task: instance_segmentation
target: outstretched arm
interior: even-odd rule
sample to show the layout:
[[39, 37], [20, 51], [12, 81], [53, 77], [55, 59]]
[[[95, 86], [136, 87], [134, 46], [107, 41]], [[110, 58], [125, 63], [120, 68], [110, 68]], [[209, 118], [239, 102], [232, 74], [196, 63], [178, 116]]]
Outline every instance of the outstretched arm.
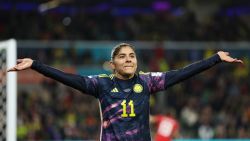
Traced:
[[[18, 64], [6, 71], [9, 71], [7, 72], [14, 71], [19, 71], [31, 68], [31, 69], [35, 70], [40, 73], [44, 75], [60, 82], [64, 84], [74, 88], [82, 92], [94, 95], [97, 93], [93, 90], [97, 90], [96, 87], [96, 82], [90, 80], [89, 78], [74, 74], [66, 73], [56, 69], [43, 64], [37, 61], [35, 61], [29, 58], [25, 58], [23, 59], [18, 59], [17, 62]], [[90, 87], [87, 86], [92, 86]]]
[[229, 54], [228, 52], [219, 51], [218, 53], [211, 57], [205, 60], [202, 60], [198, 62], [196, 62], [181, 69], [167, 72], [165, 78], [166, 76], [165, 88], [169, 87], [181, 81], [189, 78], [196, 74], [200, 73], [201, 72], [210, 68], [218, 63], [222, 62], [222, 61], [230, 63], [242, 63], [243, 65], [243, 61], [236, 58], [232, 58]]

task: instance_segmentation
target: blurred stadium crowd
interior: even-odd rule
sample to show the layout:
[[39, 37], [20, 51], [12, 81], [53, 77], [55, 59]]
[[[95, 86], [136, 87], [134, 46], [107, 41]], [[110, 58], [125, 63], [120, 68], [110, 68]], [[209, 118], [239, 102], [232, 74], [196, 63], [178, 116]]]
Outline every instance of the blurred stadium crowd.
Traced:
[[[43, 12], [37, 10], [36, 2], [30, 3], [18, 3], [18, 1], [12, 5], [8, 3], [0, 3], [0, 15], [2, 20], [0, 22], [0, 38], [32, 39], [41, 40], [160, 40], [183, 41], [231, 41], [248, 40], [250, 36], [249, 8], [245, 7], [244, 3], [239, 5], [240, 2], [228, 1], [224, 1], [224, 4], [220, 5], [221, 1], [205, 1], [189, 0], [178, 6], [173, 4], [169, 1], [163, 1], [160, 3], [154, 3], [147, 8], [143, 8], [144, 5], [138, 6], [143, 1], [138, 1], [138, 5], [129, 4], [117, 5], [118, 7], [108, 5], [108, 3], [102, 3], [98, 5], [86, 8], [82, 5], [74, 5], [82, 8], [78, 10], [68, 6], [67, 5]], [[85, 10], [89, 8], [89, 12]], [[148, 0], [144, 2], [151, 2]], [[120, 2], [126, 2], [126, 0]]]
[[[250, 38], [249, 28], [243, 20], [239, 17], [231, 17], [218, 15], [214, 16], [210, 23], [205, 24], [196, 22], [193, 12], [188, 12], [181, 16], [174, 16], [167, 12], [154, 15], [149, 14], [119, 17], [115, 17], [108, 14], [92, 15], [84, 14], [80, 14], [69, 17], [67, 15], [55, 14], [39, 15], [41, 14], [35, 12], [31, 13], [1, 13], [6, 20], [2, 20], [2, 24], [0, 28], [1, 32], [0, 37], [3, 38], [16, 37], [20, 39], [58, 40], [112, 40], [173, 40], [178, 41], [182, 40], [187, 41], [193, 40], [204, 41], [204, 40], [217, 41], [225, 40], [230, 41], [246, 40]], [[71, 23], [65, 23], [70, 25], [65, 26], [62, 22], [73, 22]]]
[[[142, 4], [151, 0], [138, 0], [137, 8], [124, 8], [125, 6], [113, 8], [109, 7], [108, 3], [100, 5], [99, 9], [88, 7], [92, 12], [87, 12], [82, 9], [78, 12], [67, 5], [43, 12], [36, 10], [37, 6], [29, 3], [21, 3], [17, 0], [13, 3], [9, 2], [0, 2], [0, 40], [15, 38], [19, 40], [38, 40], [42, 41], [65, 40], [88, 40], [95, 41], [100, 40], [123, 41], [129, 40], [134, 41], [142, 40], [159, 41], [249, 41], [250, 35], [249, 8], [244, 5], [241, 0], [234, 1], [200, 0], [188, 0], [183, 4], [174, 4], [174, 0], [164, 1], [153, 4], [153, 8], [143, 9], [141, 8], [148, 5]], [[241, 66], [224, 64], [218, 65], [210, 70], [171, 88], [165, 92], [153, 95], [151, 101], [151, 113], [156, 114], [161, 113], [162, 109], [171, 108], [175, 109], [181, 129], [180, 133], [182, 138], [250, 138], [250, 103], [249, 50], [233, 50], [237, 57], [245, 56], [245, 69]], [[93, 98], [83, 95], [76, 91], [48, 79], [43, 79], [41, 83], [18, 83], [18, 117], [17, 134], [18, 140], [49, 140], [72, 139], [98, 139], [100, 131], [100, 118], [98, 102]], [[58, 68], [70, 67], [77, 71], [81, 67], [93, 65], [100, 65], [109, 58], [109, 54], [105, 54], [108, 58], [100, 58], [100, 51], [89, 49], [83, 52], [75, 49], [56, 48], [40, 48], [22, 49], [18, 48], [18, 58], [29, 57], [39, 60], [45, 63]], [[144, 71], [164, 71], [180, 68], [190, 63], [211, 55], [213, 51], [207, 50], [168, 50], [152, 47], [152, 49], [142, 49], [138, 50], [139, 68]], [[124, 2], [127, 0], [113, 0], [113, 2]], [[25, 72], [19, 72], [19, 78]], [[73, 5], [79, 8], [83, 5]], [[183, 1], [177, 0], [176, 2], [183, 3]], [[220, 7], [217, 3], [223, 3]], [[32, 2], [31, 0], [25, 2]]]

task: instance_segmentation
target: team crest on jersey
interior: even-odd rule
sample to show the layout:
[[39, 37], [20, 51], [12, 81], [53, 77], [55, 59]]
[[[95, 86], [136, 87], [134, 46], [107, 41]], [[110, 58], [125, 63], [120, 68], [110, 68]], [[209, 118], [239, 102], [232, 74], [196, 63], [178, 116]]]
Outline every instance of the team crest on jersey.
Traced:
[[141, 93], [143, 90], [143, 88], [141, 84], [135, 84], [133, 88], [133, 91], [136, 93]]

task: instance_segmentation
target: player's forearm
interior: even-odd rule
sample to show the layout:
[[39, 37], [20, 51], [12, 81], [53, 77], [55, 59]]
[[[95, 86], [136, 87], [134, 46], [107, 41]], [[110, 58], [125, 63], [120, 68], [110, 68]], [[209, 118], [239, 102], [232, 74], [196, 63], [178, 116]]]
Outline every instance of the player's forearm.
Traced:
[[222, 62], [218, 54], [215, 54], [215, 55], [207, 59], [196, 62], [189, 65], [181, 69], [177, 70], [170, 71], [166, 73], [166, 80], [165, 87], [168, 87], [173, 85], [179, 82], [189, 78], [201, 72], [210, 68], [218, 63]]
[[84, 86], [85, 81], [84, 80], [80, 75], [76, 75], [63, 72], [54, 68], [48, 66], [39, 62], [40, 61], [33, 61], [31, 68], [32, 69], [48, 77], [58, 81], [64, 84], [74, 88], [81, 91], [84, 91], [85, 85]]

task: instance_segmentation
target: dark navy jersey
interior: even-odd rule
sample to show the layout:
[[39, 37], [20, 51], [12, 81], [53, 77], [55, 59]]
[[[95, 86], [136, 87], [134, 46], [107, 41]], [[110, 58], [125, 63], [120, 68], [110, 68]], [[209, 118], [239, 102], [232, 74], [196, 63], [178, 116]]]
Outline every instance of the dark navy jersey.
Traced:
[[222, 61], [217, 54], [207, 59], [197, 62], [178, 70], [176, 70], [165, 72], [153, 72], [136, 74], [131, 80], [121, 80], [111, 75], [104, 74], [96, 76], [84, 76], [66, 73], [63, 72], [45, 65], [37, 61], [34, 61], [31, 68], [49, 77], [61, 82], [78, 90], [84, 93], [95, 97], [99, 100], [102, 114], [102, 125], [101, 141], [149, 141], [151, 140], [149, 124], [149, 102], [150, 94], [167, 89], [169, 87], [177, 83], [209, 68]]

